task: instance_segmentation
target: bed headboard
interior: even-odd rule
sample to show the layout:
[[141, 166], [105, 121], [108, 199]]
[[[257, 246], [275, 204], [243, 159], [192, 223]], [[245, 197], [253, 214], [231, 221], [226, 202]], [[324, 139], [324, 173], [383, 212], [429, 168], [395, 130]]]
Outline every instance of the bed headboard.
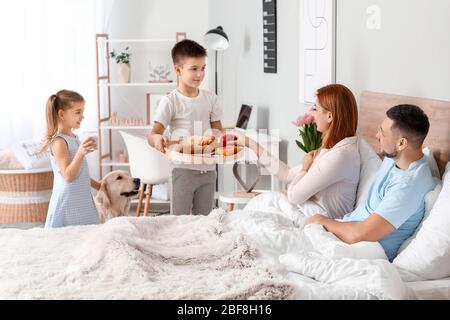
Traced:
[[359, 112], [359, 133], [375, 150], [377, 146], [377, 140], [375, 136], [379, 127], [385, 116], [388, 109], [396, 105], [403, 104], [412, 104], [417, 105], [423, 109], [428, 116], [430, 121], [430, 130], [423, 146], [432, 149], [442, 175], [446, 165], [450, 160], [450, 102], [388, 94], [365, 91], [361, 94]]

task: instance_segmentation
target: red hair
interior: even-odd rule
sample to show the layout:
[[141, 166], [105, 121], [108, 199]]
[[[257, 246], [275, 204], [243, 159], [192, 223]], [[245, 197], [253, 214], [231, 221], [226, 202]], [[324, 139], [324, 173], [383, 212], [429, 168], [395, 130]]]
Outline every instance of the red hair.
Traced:
[[346, 86], [339, 84], [333, 84], [320, 88], [317, 92], [317, 98], [320, 106], [331, 113], [333, 117], [333, 119], [327, 131], [323, 133], [321, 148], [330, 149], [343, 139], [354, 136], [356, 135], [358, 120], [358, 113], [356, 100], [353, 94]]

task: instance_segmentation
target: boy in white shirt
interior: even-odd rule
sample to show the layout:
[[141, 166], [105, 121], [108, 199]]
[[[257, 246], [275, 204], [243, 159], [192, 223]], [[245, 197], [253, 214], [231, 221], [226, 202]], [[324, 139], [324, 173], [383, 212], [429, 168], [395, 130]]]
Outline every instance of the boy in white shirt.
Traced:
[[[167, 127], [171, 140], [177, 140], [183, 137], [196, 136], [220, 135], [224, 131], [221, 123], [222, 112], [217, 95], [207, 90], [199, 89], [205, 75], [207, 53], [205, 48], [191, 40], [184, 40], [177, 43], [172, 50], [172, 57], [178, 80], [177, 88], [162, 99], [158, 107], [154, 120], [154, 126], [148, 138], [149, 144], [163, 152], [169, 140], [163, 134]], [[212, 210], [214, 202], [215, 184], [217, 175], [215, 165], [181, 164], [172, 164], [171, 189], [171, 214], [181, 215], [190, 213], [207, 215]]]

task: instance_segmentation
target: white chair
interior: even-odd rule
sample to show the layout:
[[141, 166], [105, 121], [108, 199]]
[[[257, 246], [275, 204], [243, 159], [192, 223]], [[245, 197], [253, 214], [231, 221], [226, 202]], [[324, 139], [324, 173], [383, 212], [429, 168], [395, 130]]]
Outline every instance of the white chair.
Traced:
[[144, 216], [146, 216], [149, 211], [150, 203], [150, 199], [154, 185], [165, 183], [169, 180], [170, 174], [170, 161], [156, 149], [150, 146], [145, 138], [137, 136], [121, 131], [119, 131], [125, 143], [128, 152], [131, 176], [141, 179], [141, 187], [139, 193], [139, 198], [135, 216], [139, 216], [140, 214], [144, 192], [146, 193], [146, 199], [144, 209]]

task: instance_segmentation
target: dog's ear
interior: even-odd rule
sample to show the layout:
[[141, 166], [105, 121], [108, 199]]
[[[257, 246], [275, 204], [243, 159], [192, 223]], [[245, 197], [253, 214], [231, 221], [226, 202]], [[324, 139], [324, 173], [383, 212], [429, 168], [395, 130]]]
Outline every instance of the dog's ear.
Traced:
[[101, 185], [96, 197], [97, 201], [106, 208], [110, 208], [109, 207], [111, 204], [110, 196], [109, 191], [107, 185], [103, 180], [101, 183]]

